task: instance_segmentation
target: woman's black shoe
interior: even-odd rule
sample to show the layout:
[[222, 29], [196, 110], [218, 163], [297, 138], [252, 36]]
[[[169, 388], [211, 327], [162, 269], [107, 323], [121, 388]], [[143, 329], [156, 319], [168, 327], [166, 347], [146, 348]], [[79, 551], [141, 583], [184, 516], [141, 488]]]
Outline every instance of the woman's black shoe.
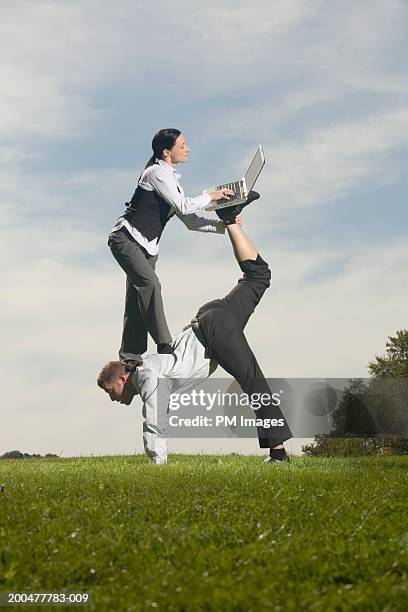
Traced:
[[162, 343], [157, 345], [157, 353], [160, 354], [173, 354], [174, 352], [174, 350], [170, 344], [166, 343]]
[[123, 362], [125, 366], [125, 370], [128, 372], [132, 372], [139, 366], [143, 365], [143, 361], [142, 357], [138, 358], [134, 359], [136, 360], [127, 360], [123, 361]]

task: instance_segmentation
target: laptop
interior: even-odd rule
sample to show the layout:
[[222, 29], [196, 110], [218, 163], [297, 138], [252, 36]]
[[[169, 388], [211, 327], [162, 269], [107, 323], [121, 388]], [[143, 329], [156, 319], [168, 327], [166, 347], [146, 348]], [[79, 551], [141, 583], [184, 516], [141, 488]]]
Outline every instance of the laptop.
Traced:
[[233, 191], [235, 195], [230, 195], [228, 200], [225, 198], [218, 200], [216, 206], [210, 210], [217, 210], [226, 207], [239, 204], [245, 202], [249, 193], [252, 189], [259, 175], [265, 164], [265, 159], [262, 147], [263, 146], [259, 145], [253, 158], [243, 178], [233, 182], [224, 184], [210, 189], [206, 189], [205, 192], [219, 190], [225, 188]]

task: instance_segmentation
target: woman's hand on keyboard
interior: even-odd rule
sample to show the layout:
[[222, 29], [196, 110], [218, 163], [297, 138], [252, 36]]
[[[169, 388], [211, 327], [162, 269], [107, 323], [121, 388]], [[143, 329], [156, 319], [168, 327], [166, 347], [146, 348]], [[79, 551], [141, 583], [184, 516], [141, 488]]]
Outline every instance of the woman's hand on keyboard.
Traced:
[[212, 192], [210, 192], [211, 201], [217, 201], [223, 199], [229, 200], [230, 198], [227, 196], [231, 195], [235, 195], [235, 194], [232, 190], [228, 189], [224, 189], [216, 190]]

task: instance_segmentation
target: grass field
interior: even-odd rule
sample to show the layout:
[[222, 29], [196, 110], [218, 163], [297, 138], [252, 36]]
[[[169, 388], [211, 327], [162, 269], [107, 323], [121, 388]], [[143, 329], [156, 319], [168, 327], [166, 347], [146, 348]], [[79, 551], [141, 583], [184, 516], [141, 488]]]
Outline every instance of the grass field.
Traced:
[[218, 456], [172, 456], [167, 466], [148, 465], [142, 456], [68, 459], [0, 461], [0, 527], [0, 591], [92, 591], [92, 608], [99, 611], [152, 610], [196, 611], [263, 610], [325, 610], [404, 611], [408, 609], [408, 457], [326, 459], [294, 458], [290, 465], [263, 465], [260, 457]]

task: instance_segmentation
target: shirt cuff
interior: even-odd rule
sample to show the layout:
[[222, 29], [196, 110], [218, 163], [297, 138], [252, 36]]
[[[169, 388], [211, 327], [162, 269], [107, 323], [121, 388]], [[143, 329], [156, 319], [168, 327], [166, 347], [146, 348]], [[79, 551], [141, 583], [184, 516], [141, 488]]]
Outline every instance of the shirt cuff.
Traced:
[[162, 465], [167, 464], [167, 457], [155, 457], [151, 458], [151, 460], [152, 463], [158, 465]]
[[205, 203], [205, 207], [209, 207], [208, 206], [211, 202], [211, 197], [209, 193], [207, 192], [203, 192], [203, 195], [206, 196], [207, 196], [207, 202]]

